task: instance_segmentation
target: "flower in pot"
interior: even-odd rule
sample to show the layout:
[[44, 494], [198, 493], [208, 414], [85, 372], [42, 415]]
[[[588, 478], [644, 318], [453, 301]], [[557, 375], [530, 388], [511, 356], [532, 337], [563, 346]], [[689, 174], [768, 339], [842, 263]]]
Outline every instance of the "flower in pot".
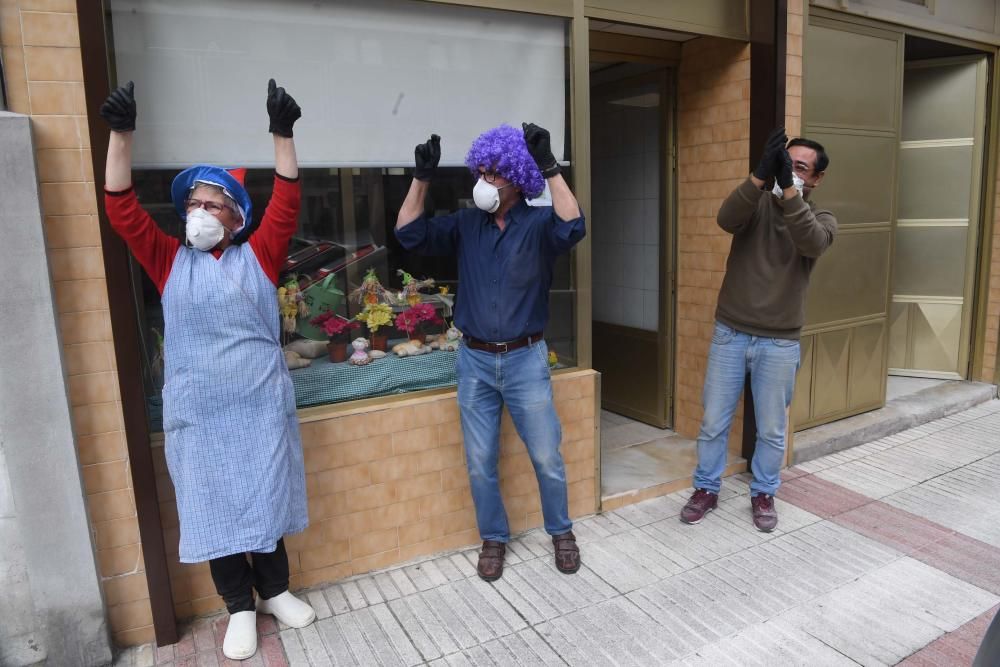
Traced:
[[347, 357], [347, 347], [351, 334], [351, 330], [361, 326], [358, 322], [341, 317], [330, 311], [325, 311], [310, 320], [310, 324], [322, 330], [329, 337], [328, 348], [331, 362], [344, 362]]
[[407, 333], [411, 340], [417, 340], [420, 344], [424, 344], [423, 330], [425, 326], [440, 326], [444, 322], [437, 314], [432, 304], [418, 303], [403, 311], [396, 317], [395, 322], [396, 328]]
[[387, 347], [387, 334], [378, 334], [378, 330], [382, 327], [391, 323], [393, 313], [392, 309], [389, 305], [382, 303], [369, 303], [365, 307], [356, 317], [357, 320], [364, 322], [367, 326], [371, 336], [371, 349], [376, 350], [385, 351]]

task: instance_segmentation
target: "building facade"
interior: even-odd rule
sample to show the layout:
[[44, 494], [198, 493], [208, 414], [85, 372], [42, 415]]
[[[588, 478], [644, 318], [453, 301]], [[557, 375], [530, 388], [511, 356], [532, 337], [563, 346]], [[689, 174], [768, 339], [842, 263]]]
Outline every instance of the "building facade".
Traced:
[[[995, 382], [1000, 301], [1000, 261], [996, 262], [997, 48], [1000, 44], [1000, 6], [994, 1], [845, 0], [652, 1], [642, 0], [512, 0], [501, 7], [477, 0], [162, 2], [111, 0], [0, 0], [0, 39], [5, 109], [30, 120], [29, 153], [13, 167], [31, 176], [42, 255], [20, 272], [51, 299], [47, 316], [54, 335], [39, 351], [61, 369], [66, 428], [51, 436], [53, 479], [77, 489], [78, 526], [89, 532], [90, 574], [109, 637], [119, 645], [176, 640], [176, 620], [221, 609], [207, 567], [179, 564], [177, 519], [159, 425], [162, 318], [157, 295], [106, 222], [101, 194], [108, 132], [96, 111], [114, 85], [134, 79], [138, 106], [135, 183], [141, 201], [167, 231], [181, 231], [169, 202], [169, 182], [178, 169], [200, 161], [245, 167], [255, 209], [262, 210], [270, 190], [263, 89], [272, 75], [297, 98], [305, 113], [296, 131], [302, 169], [303, 212], [284, 278], [299, 277], [312, 304], [352, 316], [358, 311], [347, 297], [370, 268], [390, 290], [402, 289], [398, 271], [433, 278], [450, 293], [429, 295], [445, 318], [460, 286], [453, 262], [410, 258], [395, 244], [391, 229], [411, 175], [412, 147], [434, 130], [443, 136], [442, 168], [431, 195], [437, 211], [467, 206], [473, 182], [460, 164], [475, 134], [501, 122], [535, 121], [549, 128], [569, 181], [588, 216], [588, 237], [556, 266], [547, 339], [560, 358], [553, 379], [574, 517], [686, 487], [690, 468], [679, 467], [660, 483], [625, 494], [602, 494], [601, 409], [692, 438], [698, 433], [702, 380], [730, 238], [713, 221], [722, 199], [747, 176], [766, 135], [777, 124], [826, 144], [833, 163], [815, 198], [838, 215], [841, 233], [814, 273], [803, 334], [803, 362], [791, 418], [798, 429], [883, 406], [888, 373]], [[288, 541], [293, 588], [306, 587], [477, 542], [448, 353], [436, 353], [355, 370], [321, 360], [293, 372], [306, 458], [311, 527]], [[500, 472], [514, 530], [541, 525], [531, 462], [506, 416]], [[46, 494], [45, 485], [16, 483], [29, 473], [15, 464], [33, 442], [3, 438], [12, 507], [20, 494]], [[37, 645], [57, 656], [58, 633], [40, 621], [0, 635], [5, 646]], [[22, 550], [31, 546], [29, 519], [5, 508], [0, 482], [0, 515]], [[730, 473], [746, 469], [739, 416], [732, 430]], [[18, 608], [37, 611], [48, 603], [25, 587]], [[22, 557], [18, 582], [33, 579]], [[8, 267], [28, 259], [4, 255]]]

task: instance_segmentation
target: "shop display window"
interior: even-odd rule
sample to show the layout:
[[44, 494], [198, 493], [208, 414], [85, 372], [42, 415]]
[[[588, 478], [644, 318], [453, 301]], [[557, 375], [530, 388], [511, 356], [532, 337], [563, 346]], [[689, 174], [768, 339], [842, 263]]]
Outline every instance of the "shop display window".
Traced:
[[[305, 169], [300, 172], [303, 197], [298, 229], [290, 245], [286, 263], [279, 279], [279, 286], [296, 280], [309, 313], [296, 317], [295, 331], [283, 333], [285, 342], [314, 340], [325, 344], [330, 338], [321, 326], [313, 323], [324, 311], [354, 322], [364, 306], [349, 298], [371, 270], [391, 297], [394, 320], [382, 330], [389, 340], [389, 355], [364, 367], [354, 367], [346, 360], [336, 361], [328, 347], [307, 366], [290, 370], [299, 408], [453, 385], [455, 351], [437, 346], [431, 353], [402, 357], [391, 352], [392, 346], [410, 339], [414, 333], [396, 325], [396, 318], [409, 309], [403, 281], [407, 274], [417, 281], [434, 280], [420, 290], [420, 302], [430, 304], [438, 318], [419, 323], [417, 334], [425, 339], [447, 332], [456, 299], [462, 298], [455, 257], [421, 257], [403, 250], [393, 234], [397, 213], [412, 179], [412, 170], [396, 168], [372, 169]], [[146, 361], [146, 385], [150, 418], [154, 431], [159, 429], [162, 381], [162, 343], [163, 321], [158, 290], [134, 259], [132, 272]], [[545, 336], [561, 367], [575, 365], [574, 308], [575, 293], [571, 268], [571, 255], [563, 255], [557, 263], [550, 295], [550, 322]], [[142, 205], [166, 232], [183, 239], [184, 226], [174, 210], [168, 194], [175, 170], [137, 170], [134, 174], [135, 189]], [[432, 184], [426, 212], [431, 215], [470, 206], [474, 179], [465, 168], [442, 168]], [[258, 169], [247, 172], [246, 185], [259, 221], [273, 186], [273, 170]], [[349, 339], [371, 334], [359, 321], [346, 338], [333, 342], [350, 350]]]
[[[552, 132], [552, 145], [570, 183], [567, 25], [564, 18], [407, 0], [234, 0], [162, 2], [111, 0], [107, 22], [111, 60], [117, 82], [135, 80], [138, 115], [134, 146], [134, 184], [141, 203], [163, 230], [183, 240], [184, 226], [170, 202], [169, 185], [178, 171], [197, 162], [247, 168], [246, 183], [258, 224], [273, 188], [273, 156], [264, 103], [267, 78], [273, 77], [300, 102], [304, 114], [294, 127], [302, 190], [302, 209], [275, 295], [283, 309], [283, 339], [299, 408], [455, 385], [454, 332], [448, 333], [455, 305], [462, 297], [455, 258], [420, 257], [402, 250], [393, 233], [398, 211], [412, 180], [413, 148], [433, 131], [442, 135], [442, 160], [426, 203], [429, 215], [471, 206], [474, 178], [463, 165], [466, 150], [478, 134], [501, 123], [535, 122]], [[132, 276], [145, 359], [145, 383], [152, 429], [160, 430], [163, 319], [158, 291], [134, 260]], [[550, 296], [550, 322], [545, 335], [559, 366], [575, 366], [575, 293], [571, 254], [558, 259]], [[383, 291], [376, 300], [388, 307], [375, 331], [357, 321], [366, 303], [349, 298], [363, 286], [377, 283]], [[362, 336], [372, 345], [387, 337], [387, 355], [362, 366], [350, 364], [351, 340]], [[422, 340], [432, 351], [392, 347], [409, 340]]]

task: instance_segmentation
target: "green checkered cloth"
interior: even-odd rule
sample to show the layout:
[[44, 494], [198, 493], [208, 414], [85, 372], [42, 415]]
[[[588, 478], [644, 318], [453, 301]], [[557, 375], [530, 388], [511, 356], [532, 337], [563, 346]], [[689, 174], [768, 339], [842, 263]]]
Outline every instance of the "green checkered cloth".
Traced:
[[364, 366], [354, 366], [347, 362], [331, 363], [327, 355], [313, 360], [310, 366], [290, 371], [295, 390], [296, 402], [299, 408], [371, 397], [411, 392], [418, 390], [454, 386], [456, 382], [455, 364], [458, 352], [436, 351], [417, 356], [399, 357], [391, 353], [380, 359], [374, 359]]

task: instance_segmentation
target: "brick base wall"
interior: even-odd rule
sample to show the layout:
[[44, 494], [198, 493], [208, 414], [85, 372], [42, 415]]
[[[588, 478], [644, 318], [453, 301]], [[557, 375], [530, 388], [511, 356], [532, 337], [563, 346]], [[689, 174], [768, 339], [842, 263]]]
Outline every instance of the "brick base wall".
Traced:
[[[750, 71], [750, 48], [748, 44], [713, 37], [700, 37], [684, 43], [679, 73], [678, 142], [678, 241], [675, 430], [685, 437], [697, 437], [702, 414], [701, 395], [718, 291], [722, 283], [731, 237], [717, 226], [715, 218], [722, 201], [748, 174]], [[742, 426], [741, 409], [734, 420], [733, 433], [739, 433]], [[739, 447], [736, 439], [731, 437], [731, 447]]]
[[[436, 552], [478, 544], [479, 538], [464, 458], [458, 408], [454, 392], [436, 396], [410, 399], [388, 406], [357, 409], [329, 418], [312, 419], [303, 416], [302, 431], [308, 489], [310, 528], [286, 539], [293, 590], [366, 572]], [[571, 516], [578, 517], [597, 511], [595, 415], [596, 372], [576, 371], [553, 377], [553, 388], [557, 411], [561, 420]], [[176, 560], [179, 535], [176, 509], [161, 446], [155, 449], [155, 462], [177, 617], [188, 617], [224, 609], [221, 599], [216, 595], [207, 564], [185, 565]], [[543, 525], [537, 483], [529, 457], [505, 410], [502, 421], [500, 469], [501, 485], [512, 533]]]

